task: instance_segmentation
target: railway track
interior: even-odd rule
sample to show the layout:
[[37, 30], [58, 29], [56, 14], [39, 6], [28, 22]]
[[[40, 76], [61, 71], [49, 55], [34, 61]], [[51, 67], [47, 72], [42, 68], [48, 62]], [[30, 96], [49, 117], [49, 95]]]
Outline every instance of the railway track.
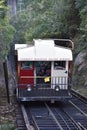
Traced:
[[[78, 95], [77, 97], [77, 94], [73, 93], [72, 99], [70, 101], [66, 102], [56, 102], [53, 104], [52, 104], [49, 102], [36, 102], [26, 103], [19, 105], [21, 106], [19, 112], [17, 113], [17, 117], [19, 118], [16, 118], [18, 122], [18, 130], [87, 130], [87, 104], [86, 100]], [[20, 111], [21, 109], [21, 113]], [[19, 109], [19, 106], [18, 107]]]
[[17, 130], [27, 130], [26, 127], [25, 123], [26, 124], [24, 121], [23, 112], [22, 114], [21, 105], [17, 103], [16, 102], [17, 106], [16, 104], [15, 109], [16, 120]]

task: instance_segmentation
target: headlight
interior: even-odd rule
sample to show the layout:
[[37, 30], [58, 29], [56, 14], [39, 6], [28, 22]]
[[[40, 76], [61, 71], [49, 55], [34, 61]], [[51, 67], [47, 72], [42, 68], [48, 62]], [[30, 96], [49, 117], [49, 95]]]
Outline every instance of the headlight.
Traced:
[[27, 86], [27, 91], [31, 91], [31, 85], [29, 83]]
[[58, 91], [59, 91], [59, 86], [55, 86], [55, 90]]

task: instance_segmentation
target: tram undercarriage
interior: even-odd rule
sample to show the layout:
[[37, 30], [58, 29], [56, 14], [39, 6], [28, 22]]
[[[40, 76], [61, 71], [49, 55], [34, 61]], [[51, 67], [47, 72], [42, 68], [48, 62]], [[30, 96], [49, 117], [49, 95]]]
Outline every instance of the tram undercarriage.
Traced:
[[49, 101], [54, 100], [55, 101], [67, 99], [71, 98], [71, 95], [69, 90], [61, 90], [57, 91], [54, 89], [48, 88], [44, 89], [41, 87], [37, 89], [35, 89], [35, 88], [30, 91], [25, 90], [27, 89], [23, 90], [22, 88], [18, 88], [18, 95], [17, 96], [19, 101], [37, 101], [35, 100], [40, 101], [44, 101], [42, 100]]

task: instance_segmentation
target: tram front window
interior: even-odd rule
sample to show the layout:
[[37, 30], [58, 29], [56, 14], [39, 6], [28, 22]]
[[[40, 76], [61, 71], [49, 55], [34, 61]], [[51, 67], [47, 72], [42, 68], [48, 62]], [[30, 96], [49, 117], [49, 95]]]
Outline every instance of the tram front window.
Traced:
[[40, 61], [36, 62], [36, 83], [38, 84], [42, 84], [45, 83], [43, 84], [47, 83], [46, 84], [49, 83], [50, 83], [51, 69], [51, 62], [45, 61]]
[[64, 61], [54, 61], [54, 70], [59, 70], [57, 69], [61, 70], [65, 69], [66, 62]]
[[25, 61], [21, 62], [21, 69], [24, 70], [31, 70], [33, 67], [33, 62], [29, 61]]

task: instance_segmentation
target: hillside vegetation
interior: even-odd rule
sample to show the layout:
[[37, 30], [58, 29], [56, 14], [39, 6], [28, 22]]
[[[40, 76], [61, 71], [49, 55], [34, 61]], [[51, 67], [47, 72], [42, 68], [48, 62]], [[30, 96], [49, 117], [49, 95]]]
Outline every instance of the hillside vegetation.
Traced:
[[9, 8], [8, 9], [6, 0], [0, 0], [0, 71], [1, 75], [0, 76], [2, 76], [2, 72], [1, 74], [2, 70], [2, 62], [5, 58], [8, 53], [9, 47], [11, 42], [13, 38], [13, 35], [15, 31], [14, 27], [9, 23], [9, 18], [8, 14]]
[[9, 12], [8, 14], [9, 10], [9, 7], [8, 9], [6, 0], [1, 0], [0, 3], [0, 57], [1, 59], [5, 57], [5, 55], [7, 55], [9, 48], [10, 42], [12, 41], [14, 32], [15, 30], [13, 26], [9, 23], [9, 14], [8, 16]]

